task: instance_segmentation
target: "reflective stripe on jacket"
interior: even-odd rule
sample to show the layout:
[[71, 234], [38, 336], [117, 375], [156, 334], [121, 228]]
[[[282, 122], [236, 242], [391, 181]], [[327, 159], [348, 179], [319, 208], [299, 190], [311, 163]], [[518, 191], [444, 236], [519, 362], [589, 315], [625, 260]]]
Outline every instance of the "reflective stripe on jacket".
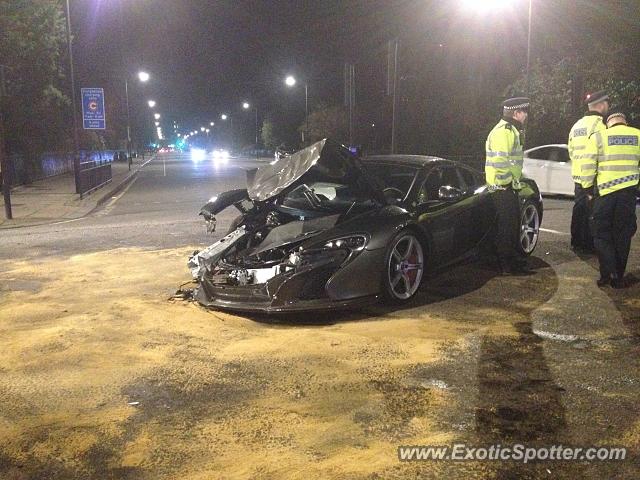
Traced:
[[589, 159], [595, 159], [595, 168], [582, 170], [581, 184], [585, 189], [596, 183], [599, 196], [603, 196], [621, 189], [638, 185], [640, 176], [640, 130], [625, 125], [619, 124], [603, 131], [596, 132], [589, 138], [585, 152]]
[[581, 183], [585, 170], [593, 170], [595, 166], [595, 160], [586, 154], [587, 142], [590, 136], [599, 131], [607, 129], [600, 114], [590, 113], [578, 120], [571, 129], [568, 141], [568, 146], [569, 156], [571, 160], [571, 174], [575, 183]]
[[520, 133], [517, 128], [505, 120], [501, 120], [491, 131], [488, 136], [486, 143], [486, 151], [485, 172], [487, 184], [495, 186], [506, 186], [512, 184], [517, 187], [522, 176], [523, 158], [523, 151], [521, 142]]

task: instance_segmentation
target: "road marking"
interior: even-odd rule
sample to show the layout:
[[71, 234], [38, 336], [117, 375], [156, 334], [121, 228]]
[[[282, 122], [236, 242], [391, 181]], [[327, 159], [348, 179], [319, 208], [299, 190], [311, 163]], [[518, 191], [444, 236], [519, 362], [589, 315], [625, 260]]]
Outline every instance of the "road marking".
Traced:
[[538, 336], [544, 338], [552, 340], [567, 342], [571, 342], [576, 341], [582, 338], [576, 335], [555, 333], [546, 331], [533, 329], [533, 333]]
[[570, 234], [569, 233], [561, 232], [556, 230], [550, 229], [540, 228], [540, 232], [541, 231], [554, 234], [566, 236], [570, 236]]
[[123, 196], [124, 196], [131, 187], [137, 180], [137, 175], [122, 191], [111, 199], [100, 212], [97, 213], [96, 216], [105, 216], [109, 214], [114, 207], [116, 202]]

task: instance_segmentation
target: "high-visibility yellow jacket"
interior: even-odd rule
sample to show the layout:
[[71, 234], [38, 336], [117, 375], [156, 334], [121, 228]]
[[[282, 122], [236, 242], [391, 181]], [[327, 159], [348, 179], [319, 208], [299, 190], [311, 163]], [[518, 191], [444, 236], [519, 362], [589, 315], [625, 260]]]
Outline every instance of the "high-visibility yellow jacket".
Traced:
[[621, 189], [638, 185], [640, 176], [640, 130], [621, 124], [617, 124], [608, 129], [594, 133], [588, 140], [585, 152], [585, 159], [593, 162], [591, 169], [582, 171], [581, 183], [584, 188], [589, 188], [595, 184], [599, 195], [603, 196]]
[[486, 153], [485, 172], [487, 184], [491, 186], [504, 186], [511, 185], [515, 188], [519, 188], [522, 175], [523, 159], [523, 149], [520, 132], [516, 126], [503, 119], [490, 131], [486, 143]]
[[589, 112], [574, 124], [569, 134], [568, 145], [569, 156], [571, 160], [571, 174], [574, 182], [580, 183], [582, 179], [583, 171], [592, 170], [594, 160], [584, 158], [585, 151], [589, 137], [599, 131], [607, 129], [600, 114], [596, 112]]

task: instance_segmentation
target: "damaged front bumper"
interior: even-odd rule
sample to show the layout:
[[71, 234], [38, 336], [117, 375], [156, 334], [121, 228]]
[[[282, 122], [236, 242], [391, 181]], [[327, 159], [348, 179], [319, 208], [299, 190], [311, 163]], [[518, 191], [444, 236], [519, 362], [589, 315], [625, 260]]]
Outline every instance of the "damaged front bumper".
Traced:
[[[201, 265], [202, 269], [197, 277], [198, 285], [193, 294], [193, 299], [208, 308], [249, 312], [275, 313], [320, 310], [332, 310], [360, 306], [376, 300], [377, 295], [368, 295], [355, 298], [338, 298], [326, 288], [350, 254], [342, 249], [333, 251], [309, 252], [303, 255], [299, 264], [294, 267], [284, 264], [265, 269], [233, 270], [222, 273], [211, 273], [204, 263], [200, 264], [194, 260], [192, 272], [197, 273], [196, 265]], [[215, 243], [209, 251], [207, 256], [216, 251]], [[229, 243], [235, 236], [222, 243]], [[254, 283], [246, 283], [247, 279]]]

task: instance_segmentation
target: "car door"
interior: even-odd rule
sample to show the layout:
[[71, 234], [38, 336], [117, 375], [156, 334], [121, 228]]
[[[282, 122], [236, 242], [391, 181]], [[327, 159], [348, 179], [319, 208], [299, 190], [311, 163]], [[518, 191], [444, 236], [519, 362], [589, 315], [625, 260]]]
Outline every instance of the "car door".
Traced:
[[552, 148], [544, 146], [546, 147], [538, 147], [527, 151], [524, 161], [523, 174], [526, 177], [535, 180], [539, 188], [542, 193], [548, 193], [552, 192], [550, 183], [551, 179], [551, 174], [549, 162], [549, 156]]
[[469, 250], [478, 246], [488, 237], [495, 219], [495, 209], [488, 190], [485, 179], [485, 175], [473, 169], [463, 166], [458, 166], [458, 169], [464, 183], [465, 191], [465, 195], [468, 199], [469, 204], [471, 211], [469, 238]]
[[549, 186], [548, 191], [555, 194], [570, 195], [574, 195], [574, 183], [571, 174], [571, 164], [568, 152], [568, 148], [563, 146], [555, 146], [550, 149], [548, 159], [549, 181]]
[[[471, 243], [472, 216], [473, 204], [469, 195], [465, 193], [465, 187], [457, 168], [452, 165], [439, 165], [431, 168], [428, 172], [418, 191], [416, 208], [420, 225], [428, 232], [431, 239], [431, 261], [439, 265], [445, 264], [456, 259], [469, 250]], [[442, 186], [450, 187], [459, 191], [460, 195], [455, 199], [444, 200], [440, 198], [439, 191]]]

